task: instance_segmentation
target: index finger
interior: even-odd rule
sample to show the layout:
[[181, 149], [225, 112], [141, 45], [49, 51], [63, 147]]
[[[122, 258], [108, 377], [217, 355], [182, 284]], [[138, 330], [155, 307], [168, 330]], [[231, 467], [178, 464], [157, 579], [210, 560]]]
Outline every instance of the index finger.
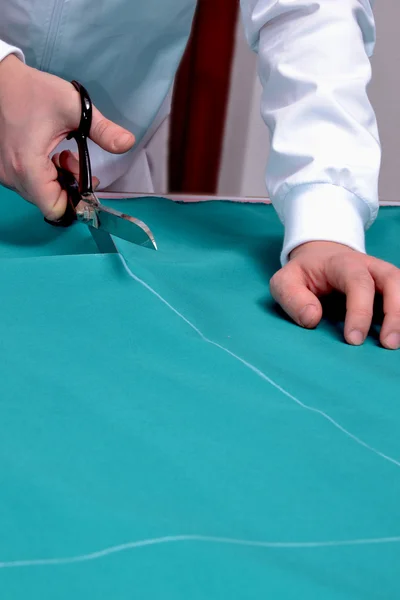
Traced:
[[62, 217], [65, 212], [67, 204], [67, 192], [63, 190], [58, 181], [58, 175], [56, 167], [49, 157], [44, 158], [36, 157], [35, 161], [27, 166], [19, 180], [19, 191], [24, 198], [38, 207], [46, 218], [50, 220], [56, 220]]

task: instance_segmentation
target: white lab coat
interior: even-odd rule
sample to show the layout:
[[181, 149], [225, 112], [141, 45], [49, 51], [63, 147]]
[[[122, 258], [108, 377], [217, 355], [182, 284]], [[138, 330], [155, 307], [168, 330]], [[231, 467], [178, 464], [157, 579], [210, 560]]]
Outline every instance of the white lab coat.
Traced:
[[[272, 201], [285, 227], [282, 263], [294, 247], [311, 240], [327, 240], [339, 242], [365, 252], [364, 232], [376, 218], [378, 207], [378, 179], [380, 164], [380, 145], [375, 117], [366, 92], [371, 73], [369, 58], [374, 48], [375, 30], [371, 0], [241, 0], [243, 20], [249, 42], [259, 56], [259, 72], [263, 87], [262, 115], [271, 133], [272, 145], [267, 171], [266, 182]], [[157, 134], [165, 134], [165, 122], [169, 112], [172, 83], [189, 36], [196, 0], [39, 0], [0, 0], [0, 60], [13, 51], [32, 66], [55, 74], [68, 80], [78, 79], [88, 87], [97, 106], [106, 116], [129, 129], [136, 135], [137, 145], [133, 151], [122, 157], [110, 155], [92, 146], [93, 169], [104, 188], [132, 185], [132, 191], [151, 191], [154, 174], [148, 152]]]

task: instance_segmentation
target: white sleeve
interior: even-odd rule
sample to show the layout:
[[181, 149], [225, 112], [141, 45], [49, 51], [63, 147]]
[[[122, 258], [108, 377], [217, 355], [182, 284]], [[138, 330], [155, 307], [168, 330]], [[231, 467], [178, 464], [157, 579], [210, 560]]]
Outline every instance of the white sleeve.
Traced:
[[0, 62], [10, 54], [14, 54], [24, 62], [25, 62], [25, 58], [23, 52], [18, 48], [14, 46], [10, 45], [5, 42], [1, 40], [0, 41]]
[[271, 133], [272, 146], [267, 172], [267, 185], [271, 199], [286, 230], [281, 260], [285, 264], [291, 251], [300, 244], [315, 240], [336, 241], [365, 253], [365, 231], [375, 220], [378, 210], [378, 183], [381, 153], [376, 119], [366, 91], [371, 75], [370, 60], [375, 41], [375, 24], [370, 0], [240, 0], [248, 42], [259, 55], [259, 72], [263, 88], [262, 115]]

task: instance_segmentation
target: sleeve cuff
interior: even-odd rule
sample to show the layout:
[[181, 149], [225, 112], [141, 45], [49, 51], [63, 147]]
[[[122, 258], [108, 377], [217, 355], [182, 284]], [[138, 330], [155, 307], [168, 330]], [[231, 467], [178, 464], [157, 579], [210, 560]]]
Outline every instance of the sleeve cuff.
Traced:
[[23, 52], [18, 48], [14, 46], [10, 45], [5, 42], [0, 40], [0, 62], [4, 59], [11, 54], [15, 54], [21, 61], [25, 63], [25, 58]]
[[288, 262], [290, 253], [298, 246], [311, 241], [329, 241], [344, 244], [355, 250], [365, 253], [365, 230], [371, 219], [371, 211], [368, 205], [356, 195], [342, 187], [330, 184], [321, 183], [317, 184], [304, 184], [293, 188], [286, 197], [283, 203], [281, 214], [285, 229], [284, 243], [281, 255], [281, 262], [283, 266]]

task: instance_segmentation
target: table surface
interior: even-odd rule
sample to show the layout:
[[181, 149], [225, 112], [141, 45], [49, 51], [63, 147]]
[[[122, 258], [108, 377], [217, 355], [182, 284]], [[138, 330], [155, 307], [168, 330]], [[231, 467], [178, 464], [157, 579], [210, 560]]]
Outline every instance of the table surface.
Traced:
[[[113, 203], [147, 222], [154, 231], [160, 250], [156, 252], [120, 242], [122, 257], [98, 255], [85, 225], [59, 231], [45, 224], [35, 209], [10, 192], [1, 189], [0, 258], [1, 295], [0, 480], [0, 592], [4, 600], [165, 599], [277, 598], [282, 599], [398, 599], [400, 595], [400, 447], [399, 354], [379, 348], [376, 325], [363, 348], [344, 345], [342, 316], [339, 299], [327, 305], [327, 316], [316, 332], [302, 330], [280, 315], [269, 296], [268, 280], [278, 266], [282, 229], [271, 206], [217, 202], [183, 205], [158, 198]], [[369, 252], [400, 264], [400, 208], [384, 208], [368, 236]]]

